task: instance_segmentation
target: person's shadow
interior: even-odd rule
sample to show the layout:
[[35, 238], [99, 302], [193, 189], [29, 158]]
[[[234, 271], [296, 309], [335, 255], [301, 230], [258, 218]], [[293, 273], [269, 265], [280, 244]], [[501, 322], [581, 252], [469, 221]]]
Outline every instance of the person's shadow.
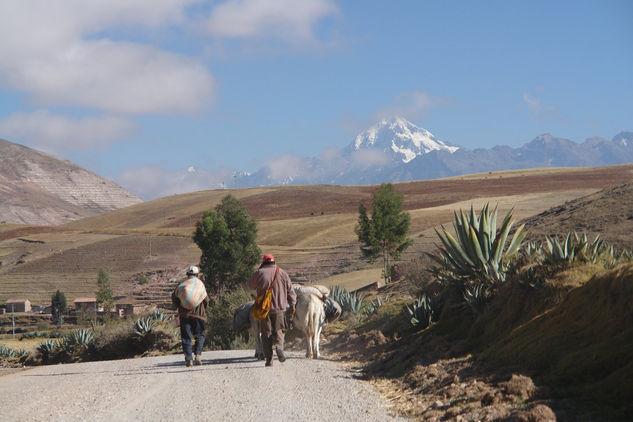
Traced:
[[[154, 365], [155, 368], [175, 368], [182, 367], [183, 371], [207, 369], [215, 369], [214, 366], [216, 367], [220, 365], [230, 365], [241, 364], [249, 362], [258, 362], [258, 360], [251, 356], [244, 356], [240, 357], [233, 357], [209, 359], [202, 359], [202, 366], [195, 366], [187, 368], [184, 367], [185, 363], [184, 361], [165, 362]], [[232, 369], [246, 369], [251, 368], [251, 366], [232, 367]]]

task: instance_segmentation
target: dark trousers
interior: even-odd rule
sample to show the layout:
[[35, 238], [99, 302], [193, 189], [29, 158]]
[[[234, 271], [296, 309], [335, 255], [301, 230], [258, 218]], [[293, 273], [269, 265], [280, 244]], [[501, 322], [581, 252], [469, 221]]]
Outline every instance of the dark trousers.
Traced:
[[205, 337], [205, 321], [197, 318], [190, 318], [180, 317], [180, 328], [183, 351], [186, 360], [192, 360], [192, 339], [195, 339], [195, 355], [201, 355]]
[[262, 343], [264, 354], [266, 361], [271, 361], [273, 356], [273, 346], [277, 349], [283, 351], [286, 326], [285, 312], [281, 311], [271, 311], [265, 319], [260, 321], [260, 331], [262, 338]]

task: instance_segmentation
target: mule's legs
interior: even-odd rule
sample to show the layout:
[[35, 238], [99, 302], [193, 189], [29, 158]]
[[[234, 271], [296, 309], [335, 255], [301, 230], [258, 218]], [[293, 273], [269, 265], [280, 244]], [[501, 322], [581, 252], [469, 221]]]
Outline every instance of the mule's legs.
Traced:
[[322, 327], [320, 326], [319, 326], [316, 331], [314, 341], [314, 357], [318, 359], [320, 356], [319, 346], [320, 344], [320, 336]]

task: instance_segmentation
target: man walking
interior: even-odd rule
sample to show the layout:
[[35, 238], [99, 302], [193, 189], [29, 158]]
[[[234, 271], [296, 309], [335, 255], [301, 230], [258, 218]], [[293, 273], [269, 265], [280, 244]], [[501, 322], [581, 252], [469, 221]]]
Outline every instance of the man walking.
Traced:
[[[186, 366], [198, 365], [202, 365], [201, 356], [205, 338], [206, 308], [209, 301], [204, 284], [197, 276], [200, 270], [195, 266], [190, 266], [186, 271], [187, 279], [178, 285], [172, 294], [172, 302], [177, 308], [179, 317], [182, 345], [185, 358]], [[195, 360], [192, 355], [192, 339], [195, 339]]]
[[266, 361], [265, 366], [272, 366], [273, 350], [273, 345], [275, 346], [277, 357], [281, 363], [286, 359], [284, 353], [284, 338], [287, 327], [285, 312], [288, 307], [291, 315], [295, 313], [296, 295], [290, 277], [285, 271], [277, 266], [273, 255], [268, 254], [263, 256], [262, 264], [254, 273], [248, 281], [248, 287], [256, 291], [258, 296], [263, 293], [272, 286], [271, 309], [267, 317], [259, 322], [259, 326], [261, 335], [264, 354]]

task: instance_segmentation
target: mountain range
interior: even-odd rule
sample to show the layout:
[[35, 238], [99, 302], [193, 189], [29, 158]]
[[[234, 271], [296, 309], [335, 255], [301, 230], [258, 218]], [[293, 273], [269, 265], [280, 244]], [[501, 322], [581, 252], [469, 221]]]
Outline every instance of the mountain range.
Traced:
[[400, 116], [382, 120], [375, 125], [359, 134], [349, 145], [340, 151], [327, 154], [323, 157], [294, 159], [290, 162], [279, 159], [250, 174], [244, 173], [236, 174], [236, 187], [294, 184], [336, 184], [351, 185], [431, 179], [492, 171], [552, 167], [603, 166], [629, 163], [633, 163], [633, 132], [621, 132], [610, 140], [598, 137], [592, 137], [580, 143], [546, 134], [541, 135], [520, 147], [498, 146], [488, 149], [482, 148], [473, 150], [443, 142], [428, 131], [415, 125]]
[[5, 223], [48, 225], [56, 225], [142, 202], [143, 201], [113, 182], [72, 163], [32, 149], [0, 139], [0, 222]]
[[[610, 140], [598, 137], [592, 137], [581, 143], [544, 134], [520, 147], [499, 146], [471, 150], [442, 141], [428, 131], [400, 117], [384, 119], [357, 135], [346, 148], [329, 150], [319, 157], [305, 158], [289, 155], [273, 160], [253, 173], [235, 173], [232, 187], [326, 184], [339, 185], [361, 185], [431, 179], [476, 173], [533, 168], [602, 166], [633, 163], [633, 132], [621, 132]], [[0, 222], [24, 224], [56, 225], [142, 202], [139, 198], [118, 185], [72, 163], [29, 148], [0, 139]], [[209, 189], [222, 187], [208, 185]]]

